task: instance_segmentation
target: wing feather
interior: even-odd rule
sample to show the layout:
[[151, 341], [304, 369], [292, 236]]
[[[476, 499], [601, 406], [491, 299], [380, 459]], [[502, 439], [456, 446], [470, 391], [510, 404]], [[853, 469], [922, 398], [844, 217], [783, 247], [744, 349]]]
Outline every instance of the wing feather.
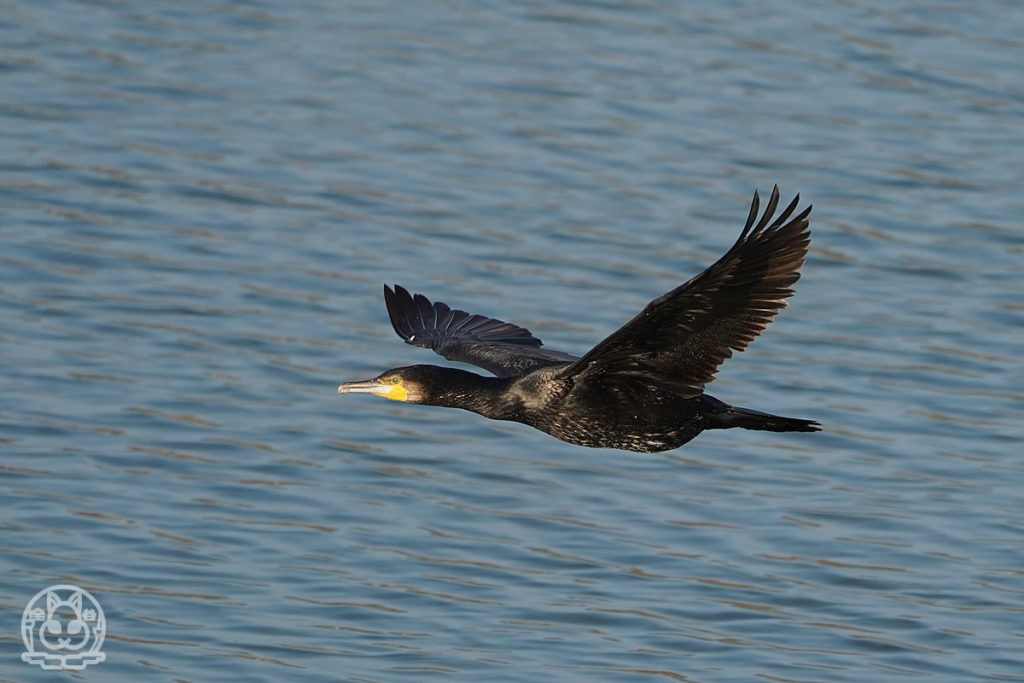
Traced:
[[582, 379], [611, 374], [652, 377], [684, 394], [698, 395], [713, 378], [720, 364], [735, 352], [742, 351], [759, 335], [785, 305], [805, 259], [810, 240], [809, 225], [810, 206], [793, 218], [799, 202], [799, 195], [775, 218], [779, 194], [777, 185], [773, 190], [764, 212], [756, 223], [761, 199], [755, 191], [745, 226], [736, 242], [718, 261], [691, 280], [654, 300], [638, 315], [604, 340], [559, 375], [566, 379]]
[[522, 327], [496, 319], [451, 308], [442, 302], [433, 303], [421, 294], [412, 295], [403, 287], [395, 285], [394, 290], [385, 285], [385, 300], [390, 319], [397, 334], [411, 345], [430, 349], [450, 360], [471, 363], [501, 377], [517, 376], [541, 366], [570, 363], [578, 359], [574, 356], [553, 350], [541, 349], [542, 342]]

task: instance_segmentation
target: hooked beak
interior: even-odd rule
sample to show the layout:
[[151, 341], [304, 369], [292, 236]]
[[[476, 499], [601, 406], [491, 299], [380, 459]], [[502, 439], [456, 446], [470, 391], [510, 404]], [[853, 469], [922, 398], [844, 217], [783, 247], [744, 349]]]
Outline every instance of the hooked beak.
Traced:
[[342, 383], [338, 388], [338, 395], [346, 393], [368, 393], [385, 396], [389, 393], [392, 387], [376, 380], [365, 380], [363, 381], [357, 381]]
[[405, 401], [409, 400], [408, 392], [401, 381], [392, 378], [392, 381], [385, 382], [378, 379], [360, 381], [343, 383], [339, 386], [338, 391], [339, 396], [344, 393], [368, 393], [393, 400], [401, 401]]

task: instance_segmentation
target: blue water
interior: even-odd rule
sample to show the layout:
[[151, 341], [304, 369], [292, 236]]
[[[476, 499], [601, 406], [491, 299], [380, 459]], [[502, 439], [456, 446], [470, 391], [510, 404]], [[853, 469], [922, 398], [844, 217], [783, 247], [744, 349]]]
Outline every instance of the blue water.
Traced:
[[[0, 520], [0, 679], [13, 681], [548, 680], [727, 681], [1024, 680], [1024, 363], [1024, 195], [1024, 12], [1018, 2], [653, 3], [431, 2], [52, 2], [0, 2]], [[553, 348], [578, 354], [724, 252], [739, 233], [753, 189], [773, 186], [814, 205], [812, 250], [791, 304], [748, 351], [727, 361], [710, 391], [723, 400], [823, 422], [822, 434], [708, 432], [678, 451], [649, 456], [571, 446], [528, 428], [466, 413], [335, 394], [337, 384], [402, 364], [443, 361], [399, 341], [386, 319], [381, 284], [396, 282], [454, 306], [524, 324]], [[74, 675], [48, 672], [21, 662], [21, 611], [38, 590], [66, 582], [86, 589], [104, 606], [107, 660]]]

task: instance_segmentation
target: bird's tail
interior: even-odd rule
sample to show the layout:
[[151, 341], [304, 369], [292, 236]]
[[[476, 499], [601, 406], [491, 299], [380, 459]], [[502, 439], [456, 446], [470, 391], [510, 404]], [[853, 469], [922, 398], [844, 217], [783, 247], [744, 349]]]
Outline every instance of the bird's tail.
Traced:
[[820, 424], [812, 420], [784, 417], [740, 407], [732, 406], [710, 396], [702, 395], [701, 400], [702, 413], [706, 422], [706, 429], [742, 428], [752, 430], [759, 430], [779, 432], [816, 432], [821, 430]]

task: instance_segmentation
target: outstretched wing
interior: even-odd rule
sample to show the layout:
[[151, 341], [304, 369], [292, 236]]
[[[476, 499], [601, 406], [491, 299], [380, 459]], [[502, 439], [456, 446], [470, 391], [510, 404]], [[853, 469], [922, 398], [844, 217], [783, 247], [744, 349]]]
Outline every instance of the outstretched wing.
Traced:
[[396, 285], [393, 290], [385, 284], [385, 300], [392, 324], [397, 334], [410, 344], [429, 349], [450, 360], [470, 363], [501, 377], [517, 376], [541, 366], [574, 362], [577, 357], [557, 351], [542, 349], [542, 342], [524, 328], [499, 320], [454, 309], [441, 302], [433, 303], [421, 294], [412, 295], [403, 287]]
[[638, 315], [562, 372], [560, 377], [580, 379], [610, 374], [656, 376], [659, 383], [672, 386], [682, 395], [696, 395], [712, 380], [720, 364], [735, 351], [743, 351], [785, 305], [805, 258], [810, 241], [809, 222], [810, 206], [790, 220], [799, 202], [799, 195], [772, 221], [780, 196], [776, 185], [760, 221], [756, 222], [760, 198], [755, 191], [747, 222], [738, 240], [718, 261], [690, 281], [654, 300]]

